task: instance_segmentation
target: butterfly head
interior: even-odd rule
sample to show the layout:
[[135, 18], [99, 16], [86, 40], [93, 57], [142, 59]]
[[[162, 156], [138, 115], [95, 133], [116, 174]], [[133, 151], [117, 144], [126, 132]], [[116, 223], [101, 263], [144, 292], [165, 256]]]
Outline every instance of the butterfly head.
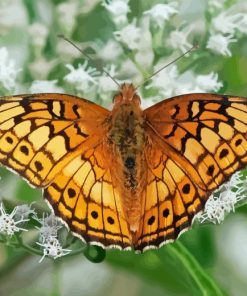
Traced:
[[121, 105], [129, 105], [129, 104], [140, 107], [141, 100], [140, 97], [136, 94], [136, 90], [133, 84], [129, 84], [125, 83], [120, 86], [119, 93], [116, 94], [113, 99], [114, 107], [115, 108]]

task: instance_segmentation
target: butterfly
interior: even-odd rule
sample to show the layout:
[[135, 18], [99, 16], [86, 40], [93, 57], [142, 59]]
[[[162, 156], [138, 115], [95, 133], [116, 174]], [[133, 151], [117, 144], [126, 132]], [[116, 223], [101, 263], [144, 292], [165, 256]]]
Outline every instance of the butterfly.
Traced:
[[244, 168], [247, 163], [247, 98], [209, 94], [190, 94], [178, 96], [162, 101], [144, 110], [141, 107], [141, 100], [132, 84], [123, 84], [113, 99], [113, 109], [110, 111], [90, 101], [73, 96], [62, 94], [38, 94], [4, 97], [0, 98], [0, 163], [16, 172], [34, 186], [43, 189], [43, 194], [56, 215], [64, 221], [73, 233], [85, 242], [107, 248], [113, 247], [121, 249], [135, 248], [136, 252], [159, 247], [166, 243], [173, 241], [183, 232], [189, 228], [195, 215], [203, 210], [208, 197], [235, 172]]

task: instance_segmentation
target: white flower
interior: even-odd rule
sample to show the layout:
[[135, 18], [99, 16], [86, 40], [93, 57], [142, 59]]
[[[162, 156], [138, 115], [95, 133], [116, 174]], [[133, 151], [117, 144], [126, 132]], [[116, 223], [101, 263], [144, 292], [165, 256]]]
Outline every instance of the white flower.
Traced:
[[147, 18], [143, 18], [141, 26], [142, 37], [139, 42], [138, 48], [138, 52], [136, 53], [135, 58], [136, 62], [140, 65], [142, 65], [142, 67], [147, 69], [151, 67], [153, 63], [154, 56], [152, 40], [152, 35], [149, 28], [149, 21]]
[[141, 35], [141, 30], [135, 25], [135, 21], [134, 21], [130, 24], [129, 24], [123, 28], [119, 31], [115, 31], [114, 34], [117, 40], [121, 42], [130, 49], [133, 50], [138, 49], [139, 43], [142, 36]]
[[52, 81], [44, 80], [34, 80], [30, 88], [30, 92], [33, 93], [62, 93], [64, 92], [62, 88], [56, 85], [58, 81], [56, 80], [50, 80]]
[[209, 73], [211, 74], [205, 75], [198, 75], [196, 78], [196, 83], [199, 88], [206, 92], [212, 91], [217, 92], [223, 85], [223, 83], [219, 81], [218, 80], [218, 74], [213, 72]]
[[171, 32], [168, 40], [168, 44], [174, 49], [180, 49], [183, 53], [192, 47], [192, 44], [188, 42], [187, 38], [191, 31], [191, 29], [188, 29], [187, 32], [184, 30], [183, 31], [175, 30]]
[[247, 197], [246, 192], [246, 188], [243, 189], [243, 178], [241, 172], [237, 172], [231, 177], [230, 181], [221, 185], [219, 189], [214, 192], [209, 198], [205, 206], [204, 212], [200, 215], [198, 217], [201, 223], [205, 221], [210, 221], [215, 224], [224, 221], [225, 215], [233, 211], [236, 204]]
[[169, 20], [171, 16], [177, 13], [179, 11], [175, 8], [177, 7], [177, 2], [173, 2], [169, 4], [158, 4], [154, 6], [149, 10], [144, 12], [144, 15], [149, 15], [154, 23], [160, 28], [164, 26], [165, 21]]
[[0, 32], [9, 33], [11, 32], [9, 30], [14, 28], [15, 27], [25, 27], [28, 23], [28, 19], [27, 10], [22, 0], [10, 0], [8, 1], [0, 1]]
[[232, 55], [228, 47], [230, 43], [236, 42], [238, 40], [231, 38], [233, 37], [232, 35], [224, 36], [220, 34], [215, 34], [217, 35], [211, 35], [207, 43], [207, 48], [208, 48], [218, 54], [225, 56], [230, 56]]
[[61, 26], [64, 34], [66, 34], [70, 35], [72, 32], [73, 31], [76, 20], [76, 16], [77, 16], [79, 12], [78, 7], [78, 3], [72, 1], [67, 3], [62, 3], [57, 6], [58, 19]]
[[[176, 89], [178, 82], [177, 80], [179, 76], [178, 73], [177, 67], [176, 65], [172, 65], [169, 67], [164, 69], [159, 73], [153, 77], [151, 83], [145, 88], [149, 88], [153, 87], [159, 89], [161, 95], [165, 96], [166, 98], [171, 96], [174, 95], [174, 90]], [[159, 69], [160, 68], [157, 64], [155, 68]]]
[[129, 0], [105, 0], [102, 4], [111, 14], [113, 18], [113, 20], [117, 25], [121, 24], [125, 24], [127, 21], [127, 15], [130, 10], [129, 6], [128, 5]]
[[223, 34], [234, 34], [235, 30], [241, 27], [240, 24], [241, 19], [243, 14], [239, 13], [233, 15], [229, 15], [228, 12], [222, 12], [222, 13], [215, 17], [212, 21], [212, 26], [214, 30]]
[[225, 1], [226, 0], [209, 0], [208, 3], [209, 9], [212, 10], [219, 9], [223, 8]]
[[102, 59], [108, 62], [111, 62], [117, 59], [122, 52], [122, 49], [120, 45], [116, 41], [111, 39], [105, 44], [97, 44], [97, 55]]
[[246, 34], [247, 34], [247, 13], [242, 13], [241, 16], [241, 21], [240, 19], [239, 24], [237, 28], [241, 33]]
[[42, 49], [44, 47], [46, 40], [46, 39], [48, 35], [48, 30], [46, 26], [40, 23], [33, 23], [30, 27], [29, 25], [28, 31], [30, 35], [31, 39], [31, 42], [37, 47]]
[[18, 226], [18, 224], [26, 222], [30, 220], [26, 218], [24, 218], [24, 214], [20, 217], [16, 216], [17, 210], [18, 212], [18, 207], [15, 207], [11, 213], [12, 214], [7, 214], [4, 208], [2, 203], [1, 202], [0, 209], [0, 233], [6, 235], [11, 236], [15, 233], [21, 231], [27, 231], [27, 230]]
[[3, 47], [1, 48], [0, 49], [0, 84], [2, 84], [4, 88], [5, 88], [8, 90], [12, 90], [15, 86], [17, 75], [21, 70], [20, 69], [16, 69], [16, 65], [14, 60], [10, 59], [9, 56], [8, 50], [4, 47]]
[[16, 209], [14, 217], [16, 220], [27, 219], [29, 216], [31, 214], [35, 216], [36, 216], [36, 214], [35, 210], [31, 209], [31, 207], [33, 203], [30, 206], [26, 204], [20, 205], [21, 206], [16, 206]]
[[92, 86], [97, 84], [97, 82], [95, 78], [97, 77], [99, 73], [95, 68], [89, 67], [88, 66], [88, 61], [85, 61], [84, 65], [79, 64], [77, 69], [75, 69], [72, 65], [68, 64], [66, 66], [70, 71], [70, 73], [65, 76], [64, 79], [69, 83], [74, 86], [78, 91], [82, 91], [85, 92], [89, 91]]
[[68, 249], [63, 249], [63, 248], [57, 238], [53, 237], [49, 237], [51, 238], [43, 243], [36, 243], [39, 245], [42, 247], [43, 247], [43, 255], [39, 262], [40, 264], [46, 256], [50, 257], [54, 259], [64, 256], [70, 253], [72, 251]]
[[[98, 92], [102, 98], [103, 93], [109, 95], [109, 92], [112, 92], [117, 90], [117, 86], [115, 82], [108, 76], [104, 73], [98, 78]], [[116, 72], [116, 66], [114, 65], [109, 66], [111, 67], [106, 67], [105, 69], [115, 80]]]
[[39, 230], [40, 240], [42, 243], [47, 242], [52, 239], [57, 237], [58, 231], [58, 230], [62, 228], [62, 224], [55, 215], [51, 214], [48, 216], [43, 216], [43, 218], [41, 219], [36, 218], [36, 220], [42, 225], [39, 227], [35, 227]]
[[34, 62], [29, 64], [29, 67], [28, 67], [34, 79], [37, 78], [40, 80], [45, 80], [49, 73], [55, 65], [56, 64], [56, 60], [55, 58], [48, 61], [42, 56], [38, 57], [40, 58], [34, 60]]

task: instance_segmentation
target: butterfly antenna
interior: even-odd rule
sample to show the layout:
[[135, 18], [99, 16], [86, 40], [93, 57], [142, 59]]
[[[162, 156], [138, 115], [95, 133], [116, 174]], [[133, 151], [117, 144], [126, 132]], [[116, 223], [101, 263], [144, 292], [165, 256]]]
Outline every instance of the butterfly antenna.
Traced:
[[185, 55], [198, 48], [198, 45], [196, 44], [194, 45], [188, 50], [184, 53], [169, 63], [162, 67], [156, 71], [150, 76], [148, 78], [144, 79], [145, 80], [134, 89], [136, 90], [157, 74], [159, 73], [166, 68], [172, 64], [176, 62], [185, 56]]
[[114, 83], [120, 88], [120, 85], [114, 77], [105, 70], [104, 69], [103, 67], [98, 67], [100, 66], [96, 65], [94, 60], [79, 47], [69, 39], [63, 35], [62, 34], [58, 34], [60, 35], [56, 35], [60, 38], [66, 41], [76, 48], [78, 50], [89, 60], [101, 71], [105, 73], [109, 78], [111, 78]]

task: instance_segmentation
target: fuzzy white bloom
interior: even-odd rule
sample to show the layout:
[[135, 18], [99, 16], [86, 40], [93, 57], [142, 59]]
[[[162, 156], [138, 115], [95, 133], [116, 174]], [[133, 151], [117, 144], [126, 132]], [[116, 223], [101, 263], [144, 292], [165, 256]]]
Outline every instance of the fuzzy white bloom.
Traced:
[[[176, 65], [171, 65], [170, 67], [166, 68], [159, 73], [153, 77], [151, 83], [145, 88], [155, 88], [159, 89], [161, 95], [166, 97], [170, 97], [175, 94], [174, 93], [174, 89], [176, 89], [178, 82], [178, 80], [177, 82], [179, 76], [178, 72], [177, 67]], [[156, 69], [160, 68], [157, 64]]]
[[75, 87], [78, 91], [82, 91], [85, 92], [89, 91], [91, 87], [97, 84], [96, 78], [99, 74], [99, 73], [95, 68], [89, 67], [88, 66], [88, 61], [85, 61], [83, 65], [79, 64], [77, 69], [75, 69], [72, 65], [68, 64], [65, 66], [71, 71], [64, 78], [64, 80]]
[[192, 47], [192, 45], [188, 40], [188, 36], [191, 32], [191, 29], [187, 29], [189, 30], [178, 31], [180, 30], [175, 30], [171, 32], [169, 37], [168, 40], [168, 44], [174, 49], [180, 49], [183, 53]]
[[196, 83], [199, 88], [206, 92], [212, 91], [217, 92], [223, 85], [224, 84], [220, 81], [218, 81], [218, 74], [213, 72], [209, 73], [211, 74], [203, 75], [198, 75], [196, 78]]
[[244, 14], [239, 13], [231, 15], [230, 15], [227, 10], [226, 12], [223, 12], [215, 17], [212, 21], [212, 26], [214, 30], [223, 34], [229, 34], [233, 35], [235, 32], [235, 30], [241, 28], [240, 23], [242, 19], [243, 15]]
[[[11, 236], [15, 234], [14, 233], [21, 231], [26, 231], [28, 230], [18, 226], [18, 224], [22, 224], [25, 222], [29, 221], [29, 220], [24, 214], [24, 213], [20, 216], [18, 213], [18, 207], [15, 207], [11, 213], [12, 214], [7, 214], [4, 208], [2, 202], [0, 205], [0, 234]], [[26, 214], [30, 215], [29, 214], [28, 209]], [[17, 217], [16, 215], [17, 213]]]
[[[99, 92], [100, 96], [105, 95], [103, 94], [109, 95], [110, 92], [117, 91], [117, 86], [115, 82], [108, 76], [104, 73], [98, 78], [98, 94]], [[106, 67], [104, 68], [115, 80], [116, 74], [116, 66], [114, 65], [110, 65], [110, 67]]]
[[216, 10], [223, 8], [224, 4], [226, 0], [210, 0], [207, 2], [210, 10], [213, 10], [218, 9]]
[[168, 4], [157, 4], [153, 6], [150, 10], [144, 12], [144, 15], [149, 15], [154, 23], [155, 24], [159, 27], [163, 27], [165, 22], [170, 19], [172, 15], [176, 14], [178, 12], [177, 7], [178, 3], [176, 2], [172, 2]]
[[[110, 40], [105, 44], [103, 44], [97, 45], [97, 55], [102, 59], [108, 62], [111, 62], [117, 59], [122, 52], [122, 49], [120, 45], [114, 40]], [[101, 46], [100, 48], [98, 47]]]
[[28, 219], [29, 215], [33, 215], [35, 216], [37, 215], [34, 209], [31, 209], [31, 207], [33, 203], [30, 206], [26, 204], [20, 205], [21, 206], [16, 206], [16, 209], [14, 217], [16, 220], [27, 219]]
[[[205, 206], [204, 212], [198, 216], [200, 222], [202, 223], [206, 221], [210, 221], [215, 224], [224, 221], [225, 215], [235, 210], [235, 206], [238, 202], [247, 198], [247, 193], [246, 188], [243, 188], [243, 177], [241, 172], [237, 172], [231, 177], [230, 181], [221, 185], [219, 189], [214, 192], [209, 198]], [[245, 182], [246, 185], [246, 179]]]
[[56, 238], [58, 233], [58, 230], [62, 228], [62, 224], [60, 220], [53, 214], [48, 215], [50, 216], [43, 216], [43, 219], [35, 218], [41, 225], [40, 227], [36, 227], [39, 231], [40, 240], [42, 243], [47, 242], [52, 238]]
[[34, 79], [45, 80], [50, 72], [57, 62], [55, 58], [51, 60], [47, 60], [42, 56], [41, 56], [37, 59], [35, 59], [33, 63], [30, 63], [28, 67]]
[[71, 2], [65, 3], [65, 2], [60, 4], [57, 6], [58, 20], [61, 26], [64, 33], [70, 35], [72, 32], [74, 28], [76, 21], [76, 16], [77, 16], [79, 12], [78, 7], [78, 3], [70, 1]]
[[31, 86], [30, 88], [30, 92], [33, 93], [62, 93], [64, 92], [62, 88], [56, 85], [58, 81], [56, 80], [50, 80], [52, 81], [44, 80], [36, 80], [34, 81], [33, 81]]
[[8, 90], [13, 90], [14, 86], [15, 87], [17, 75], [21, 70], [22, 69], [16, 69], [16, 64], [14, 60], [10, 59], [8, 51], [6, 47], [2, 47], [1, 49], [0, 47], [0, 86], [2, 83], [2, 86]]
[[[176, 65], [171, 65], [170, 67], [166, 68], [152, 78], [152, 82], [145, 88], [155, 88], [159, 90], [159, 95], [162, 95], [163, 100], [163, 96], [167, 98], [177, 95], [192, 93], [216, 92], [223, 86], [222, 82], [218, 80], [218, 74], [213, 72], [205, 75], [196, 75], [191, 71], [187, 71], [181, 75], [179, 75]], [[162, 65], [156, 65], [155, 69], [159, 69]]]
[[72, 251], [68, 249], [63, 249], [63, 248], [57, 238], [53, 237], [50, 237], [50, 239], [42, 243], [36, 243], [43, 248], [43, 255], [39, 262], [40, 264], [46, 256], [50, 257], [51, 258], [56, 259], [60, 257], [64, 256], [70, 253]]
[[48, 30], [46, 26], [40, 23], [33, 23], [30, 27], [29, 25], [28, 31], [30, 35], [31, 39], [31, 41], [33, 44], [35, 46], [42, 49], [44, 47], [46, 40], [46, 39], [48, 35]]
[[241, 33], [246, 34], [247, 34], [247, 13], [242, 13], [241, 16], [241, 20], [239, 22], [239, 26], [237, 28]]
[[120, 31], [115, 31], [114, 34], [117, 40], [121, 42], [130, 49], [133, 50], [138, 49], [139, 43], [142, 36], [141, 35], [141, 30], [136, 25], [136, 20], [135, 20], [130, 24], [129, 24], [121, 29]]
[[114, 22], [118, 25], [124, 24], [127, 23], [127, 15], [130, 10], [129, 6], [128, 4], [129, 0], [105, 0], [102, 4], [111, 14]]
[[0, 32], [7, 33], [9, 33], [8, 29], [12, 29], [15, 27], [23, 27], [27, 26], [28, 22], [28, 19], [27, 10], [22, 0], [11, 0], [7, 1], [0, 1]]
[[143, 18], [141, 26], [142, 37], [139, 42], [138, 50], [135, 56], [135, 58], [136, 62], [144, 68], [147, 69], [151, 67], [152, 67], [154, 58], [153, 46], [152, 41], [152, 35], [150, 31], [150, 23], [148, 18]]
[[231, 52], [228, 47], [230, 43], [233, 43], [237, 41], [238, 40], [231, 38], [233, 37], [232, 35], [224, 36], [220, 34], [215, 34], [217, 35], [211, 35], [207, 43], [207, 48], [218, 54], [225, 56], [230, 56], [232, 55]]

